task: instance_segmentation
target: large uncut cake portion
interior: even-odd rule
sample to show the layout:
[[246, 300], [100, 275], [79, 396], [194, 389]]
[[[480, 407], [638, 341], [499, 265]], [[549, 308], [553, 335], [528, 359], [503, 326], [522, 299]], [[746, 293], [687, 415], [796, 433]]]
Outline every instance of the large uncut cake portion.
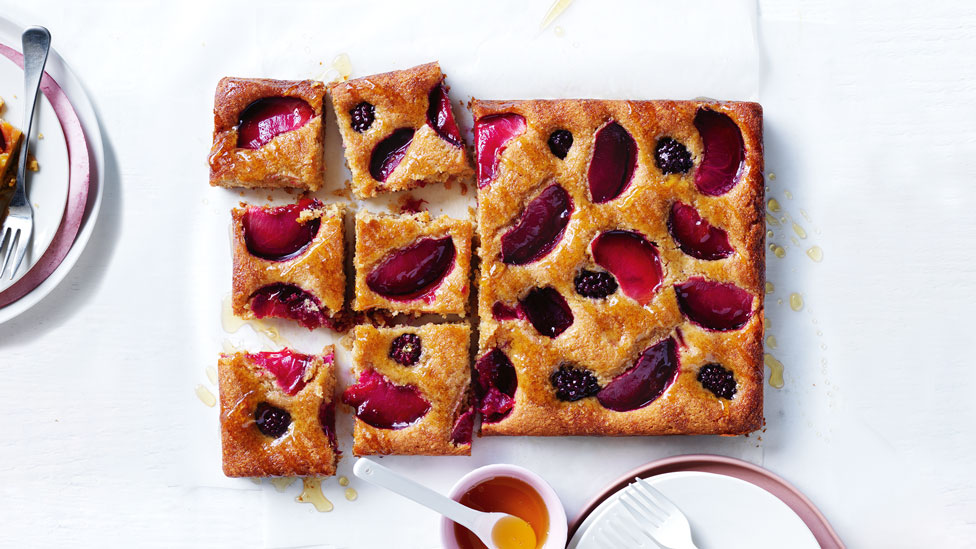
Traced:
[[764, 251], [762, 110], [759, 104], [709, 101], [540, 101], [473, 101], [478, 175], [478, 225], [481, 261], [479, 298], [480, 348], [474, 372], [484, 435], [586, 435], [743, 434], [762, 426]]

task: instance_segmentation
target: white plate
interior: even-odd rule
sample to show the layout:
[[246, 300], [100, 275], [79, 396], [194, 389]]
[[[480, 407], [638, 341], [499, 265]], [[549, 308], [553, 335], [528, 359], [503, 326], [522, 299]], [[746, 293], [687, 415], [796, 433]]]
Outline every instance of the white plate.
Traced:
[[[661, 474], [645, 479], [663, 493], [684, 512], [690, 522], [695, 543], [699, 548], [720, 547], [724, 549], [780, 549], [786, 547], [793, 549], [820, 548], [814, 536], [798, 515], [776, 496], [753, 484], [730, 476], [693, 471]], [[622, 491], [618, 491], [601, 504], [581, 525], [568, 546], [569, 549], [584, 549], [601, 547], [598, 541], [602, 529], [608, 527], [608, 520], [617, 513], [628, 514], [627, 510], [617, 501]], [[649, 539], [643, 547], [656, 547]]]
[[[27, 173], [27, 188], [29, 199], [34, 209], [34, 235], [23, 264], [13, 282], [5, 275], [0, 282], [0, 292], [21, 278], [40, 257], [50, 244], [62, 220], [68, 195], [69, 173], [67, 145], [62, 128], [52, 105], [43, 92], [39, 94], [32, 131], [31, 153], [37, 160], [41, 170]], [[3, 118], [23, 131], [23, 116], [25, 103], [23, 70], [7, 57], [0, 56], [0, 94], [6, 105]], [[0, 40], [13, 48], [7, 36], [3, 35]]]

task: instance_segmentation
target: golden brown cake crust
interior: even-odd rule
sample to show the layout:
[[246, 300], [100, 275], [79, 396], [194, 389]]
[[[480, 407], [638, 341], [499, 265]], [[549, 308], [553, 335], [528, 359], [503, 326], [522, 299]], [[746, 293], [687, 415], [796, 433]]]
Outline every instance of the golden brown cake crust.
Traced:
[[[406, 190], [427, 184], [462, 182], [471, 179], [474, 173], [469, 159], [463, 146], [456, 146], [443, 139], [427, 122], [428, 96], [432, 89], [445, 79], [437, 61], [408, 69], [369, 76], [330, 85], [330, 90], [340, 132], [342, 136], [346, 161], [352, 175], [352, 188], [358, 197], [367, 198], [390, 192]], [[402, 128], [413, 128], [415, 132], [404, 158], [385, 181], [377, 181], [370, 173], [370, 159], [376, 145], [395, 131]], [[375, 121], [361, 134], [352, 128], [350, 111], [364, 100], [375, 107]]]
[[[466, 314], [469, 298], [471, 243], [474, 229], [471, 220], [458, 220], [443, 216], [432, 220], [427, 212], [408, 215], [375, 214], [361, 209], [356, 216], [356, 248], [354, 261], [356, 273], [354, 308], [358, 311], [381, 309], [407, 313]], [[407, 301], [390, 300], [372, 291], [367, 284], [367, 276], [389, 253], [405, 247], [422, 238], [441, 238], [449, 235], [453, 240], [456, 252], [455, 264], [432, 294]]]
[[[502, 149], [495, 179], [479, 191], [478, 229], [481, 242], [481, 275], [479, 289], [480, 357], [494, 347], [503, 350], [515, 366], [518, 379], [514, 410], [499, 422], [483, 424], [481, 433], [531, 435], [741, 434], [762, 426], [764, 254], [762, 110], [758, 104], [696, 101], [616, 101], [558, 100], [554, 101], [473, 102], [474, 120], [493, 114], [517, 113], [525, 117], [528, 129]], [[631, 366], [643, 349], [670, 336], [677, 337], [680, 368], [677, 379], [654, 403], [635, 411], [617, 412], [604, 408], [594, 397], [567, 403], [557, 400], [548, 377], [562, 363], [573, 363], [594, 371], [602, 386]], [[638, 231], [657, 247], [664, 271], [662, 286], [645, 307], [618, 291], [604, 300], [585, 299], [576, 293], [573, 279], [582, 267], [597, 270], [588, 244], [603, 231], [620, 228]], [[701, 107], [725, 113], [740, 127], [745, 147], [745, 166], [735, 187], [721, 196], [705, 196], [695, 188], [694, 169], [685, 174], [663, 175], [654, 163], [656, 140], [667, 135], [686, 145], [697, 167], [703, 155], [702, 140], [692, 121]], [[500, 260], [502, 234], [518, 221], [526, 203], [555, 181], [571, 195], [574, 210], [561, 241], [541, 260], [522, 266], [507, 265]], [[753, 316], [741, 329], [727, 332], [708, 331], [685, 319], [678, 307], [674, 286], [698, 275], [712, 281], [734, 283], [754, 296]], [[596, 131], [613, 119], [629, 132], [638, 146], [637, 168], [629, 186], [619, 197], [599, 205], [591, 201], [586, 177]], [[532, 287], [552, 286], [569, 302], [575, 322], [554, 340], [539, 335], [525, 319], [496, 322], [490, 309], [497, 300], [512, 306]], [[705, 220], [725, 230], [736, 253], [727, 259], [700, 261], [680, 251], [666, 228], [671, 206], [676, 200], [694, 206]], [[696, 378], [700, 366], [715, 361], [733, 371], [738, 384], [735, 398], [724, 401], [703, 388]], [[546, 141], [557, 128], [571, 131], [574, 141], [564, 161], [552, 154]]]
[[[266, 188], [294, 188], [316, 191], [323, 185], [324, 175], [323, 130], [323, 104], [326, 88], [323, 83], [311, 80], [293, 81], [226, 77], [219, 82], [215, 93], [213, 146], [209, 157], [211, 185], [225, 187]], [[277, 136], [264, 146], [254, 150], [237, 147], [238, 135], [237, 129], [240, 113], [253, 102], [264, 97], [295, 97], [306, 101], [314, 111], [313, 117], [302, 127]]]
[[[222, 354], [218, 362], [223, 458], [223, 472], [230, 477], [298, 476], [312, 475], [327, 476], [335, 474], [338, 457], [319, 420], [320, 407], [334, 402], [335, 378], [333, 346], [329, 345], [323, 351], [322, 356], [316, 356], [305, 372], [306, 385], [292, 397], [279, 388], [273, 375], [249, 359], [247, 353]], [[255, 409], [262, 401], [290, 412], [292, 424], [285, 434], [276, 439], [263, 435], [256, 426], [254, 419]]]
[[245, 243], [243, 221], [248, 205], [241, 202], [241, 207], [232, 209], [233, 283], [232, 303], [235, 316], [247, 319], [255, 318], [249, 307], [250, 298], [260, 288], [276, 283], [294, 284], [317, 298], [327, 316], [332, 316], [343, 308], [345, 283], [344, 262], [344, 222], [345, 204], [324, 205], [319, 208], [303, 211], [303, 216], [319, 217], [320, 221], [319, 231], [304, 252], [293, 258], [282, 261], [267, 260], [250, 254]]
[[[471, 335], [469, 324], [428, 324], [421, 327], [378, 328], [368, 325], [356, 326], [353, 350], [354, 373], [357, 378], [365, 369], [373, 369], [398, 385], [411, 385], [417, 387], [431, 406], [427, 414], [410, 426], [399, 430], [377, 428], [355, 419], [353, 454], [357, 456], [376, 454], [422, 455], [470, 455], [471, 444], [455, 444], [450, 441], [455, 421], [470, 405], [470, 370], [469, 343]], [[422, 352], [418, 363], [409, 367], [403, 366], [388, 357], [392, 340], [403, 333], [417, 334], [421, 339]]]
[[0, 141], [3, 145], [0, 149], [0, 222], [2, 222], [9, 202], [12, 197], [16, 181], [16, 164], [18, 159], [20, 143], [22, 135], [21, 131], [4, 120], [0, 120]]

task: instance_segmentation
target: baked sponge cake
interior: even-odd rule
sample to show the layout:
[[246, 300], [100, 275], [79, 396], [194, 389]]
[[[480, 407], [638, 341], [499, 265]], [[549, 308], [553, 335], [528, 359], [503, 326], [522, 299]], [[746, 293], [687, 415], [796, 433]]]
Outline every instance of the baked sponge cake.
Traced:
[[429, 184], [461, 182], [472, 178], [473, 170], [453, 114], [444, 77], [437, 61], [408, 69], [369, 76], [330, 85], [330, 91], [339, 129], [343, 142], [346, 161], [352, 175], [352, 189], [359, 198], [369, 198], [385, 193], [405, 190]]
[[709, 101], [538, 101], [474, 101], [478, 201], [477, 228], [481, 243], [479, 295], [480, 347], [475, 369], [483, 435], [591, 435], [742, 434], [758, 429], [762, 423], [764, 254], [762, 109], [759, 104]]

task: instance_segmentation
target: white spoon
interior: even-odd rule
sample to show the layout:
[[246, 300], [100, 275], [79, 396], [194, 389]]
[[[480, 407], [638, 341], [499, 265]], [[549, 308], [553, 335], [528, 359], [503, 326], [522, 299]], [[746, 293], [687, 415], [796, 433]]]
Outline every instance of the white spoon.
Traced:
[[490, 549], [534, 549], [536, 545], [535, 533], [527, 522], [518, 517], [500, 512], [487, 513], [475, 510], [394, 472], [384, 466], [365, 458], [360, 458], [354, 465], [354, 474], [361, 479], [385, 488], [443, 515], [474, 533]]

